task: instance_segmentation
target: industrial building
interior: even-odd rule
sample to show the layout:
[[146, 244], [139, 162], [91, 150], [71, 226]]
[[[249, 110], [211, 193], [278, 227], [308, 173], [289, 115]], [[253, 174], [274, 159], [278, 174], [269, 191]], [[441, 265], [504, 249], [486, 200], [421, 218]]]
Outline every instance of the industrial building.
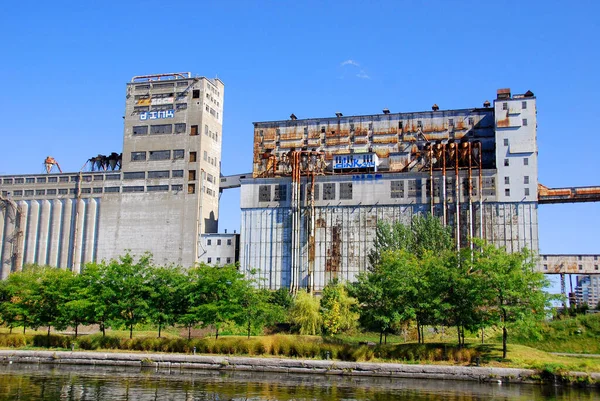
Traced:
[[[293, 114], [286, 120], [254, 123], [254, 156], [252, 177], [241, 178], [241, 266], [246, 269], [257, 269], [265, 286], [273, 289], [287, 287], [294, 291], [301, 288], [317, 292], [332, 279], [351, 280], [369, 266], [367, 257], [373, 243], [376, 227], [379, 221], [409, 223], [416, 213], [432, 213], [453, 229], [457, 247], [473, 246], [468, 238], [482, 238], [511, 252], [527, 248], [538, 253], [538, 204], [598, 200], [599, 188], [553, 190], [538, 185], [536, 99], [531, 91], [513, 95], [509, 89], [500, 89], [492, 104], [486, 100], [481, 107], [442, 111], [436, 104], [427, 112], [393, 113], [386, 109], [375, 115], [345, 116], [339, 111], [335, 117], [299, 119]], [[565, 266], [554, 256], [545, 256], [545, 273], [566, 273]]]
[[126, 85], [124, 96], [125, 104], [123, 146], [122, 157], [115, 152], [109, 156], [98, 155], [89, 159], [84, 170], [76, 173], [63, 173], [51, 157], [46, 160], [46, 174], [0, 176], [0, 241], [1, 279], [31, 263], [63, 267], [79, 271], [83, 263], [118, 257], [128, 250], [137, 255], [150, 251], [157, 263], [190, 266], [198, 261], [202, 252], [200, 234], [217, 232], [219, 183], [221, 155], [224, 85], [218, 78], [192, 77], [191, 73], [175, 73], [133, 77]]
[[[118, 257], [128, 250], [137, 255], [151, 251], [156, 263], [188, 266], [201, 262], [218, 266], [239, 261], [241, 269], [267, 288], [306, 289], [319, 292], [331, 279], [351, 280], [367, 267], [378, 221], [409, 223], [416, 213], [432, 213], [453, 230], [457, 248], [472, 246], [470, 238], [482, 238], [511, 252], [527, 248], [538, 253], [538, 208], [540, 204], [600, 201], [600, 187], [550, 189], [538, 183], [536, 98], [530, 90], [520, 95], [501, 88], [493, 101], [474, 108], [443, 110], [434, 104], [431, 111], [398, 113], [385, 109], [379, 114], [344, 116], [340, 111], [331, 117], [299, 119], [293, 114], [286, 120], [254, 123], [253, 172], [225, 177], [220, 174], [224, 89], [222, 81], [183, 73], [136, 76], [126, 83], [123, 152], [90, 157], [81, 172], [63, 173], [55, 159], [47, 157], [43, 174], [0, 176], [0, 279], [30, 263], [80, 270], [83, 263]], [[564, 274], [598, 274], [598, 255], [541, 255], [538, 269], [547, 274], [561, 274], [562, 292], [566, 293]], [[219, 195], [224, 189], [240, 187], [241, 233], [218, 233]]]

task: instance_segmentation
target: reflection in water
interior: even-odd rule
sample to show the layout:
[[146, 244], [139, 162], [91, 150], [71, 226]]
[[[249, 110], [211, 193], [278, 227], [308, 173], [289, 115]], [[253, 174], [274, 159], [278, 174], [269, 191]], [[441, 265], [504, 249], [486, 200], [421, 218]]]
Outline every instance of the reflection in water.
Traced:
[[600, 400], [600, 394], [594, 390], [585, 390], [550, 386], [516, 385], [462, 382], [361, 377], [348, 377], [248, 372], [225, 372], [177, 370], [141, 368], [22, 365], [0, 365], [0, 400], [71, 400], [75, 401], [120, 400], [391, 400], [435, 401], [439, 400], [462, 401], [491, 400]]

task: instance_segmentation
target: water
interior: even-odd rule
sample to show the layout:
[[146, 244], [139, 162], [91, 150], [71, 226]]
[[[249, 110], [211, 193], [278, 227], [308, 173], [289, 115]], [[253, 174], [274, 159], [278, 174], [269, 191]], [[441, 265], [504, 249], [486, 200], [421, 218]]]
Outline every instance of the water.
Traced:
[[550, 386], [464, 382], [356, 377], [240, 372], [184, 371], [156, 370], [152, 368], [94, 367], [73, 366], [22, 365], [0, 365], [0, 400], [75, 400], [79, 401], [114, 400], [323, 400], [387, 400], [436, 401], [440, 400], [459, 401], [496, 400], [600, 400], [600, 393], [595, 390], [590, 390]]

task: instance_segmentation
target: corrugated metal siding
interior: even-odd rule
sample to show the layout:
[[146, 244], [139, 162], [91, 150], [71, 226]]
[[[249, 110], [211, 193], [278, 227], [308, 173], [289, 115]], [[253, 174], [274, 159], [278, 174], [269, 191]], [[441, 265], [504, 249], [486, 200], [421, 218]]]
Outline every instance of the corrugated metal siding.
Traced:
[[[395, 206], [361, 206], [315, 207], [315, 263], [314, 288], [318, 291], [332, 279], [337, 278], [346, 281], [353, 281], [357, 274], [368, 267], [368, 255], [374, 240], [376, 228], [379, 221], [409, 223], [414, 214], [429, 212], [429, 204]], [[258, 208], [242, 210], [241, 246], [245, 256], [241, 261], [243, 270], [256, 269], [262, 286], [273, 289], [290, 286], [291, 262], [291, 210], [287, 208]], [[505, 247], [510, 252], [526, 248], [538, 251], [537, 225], [537, 203], [485, 203], [484, 208], [484, 238], [495, 245]], [[302, 209], [302, 239], [300, 281], [302, 287], [308, 287], [308, 209]], [[464, 245], [468, 235], [468, 208], [465, 204], [461, 209], [461, 237]], [[473, 232], [475, 237], [479, 236], [480, 213], [478, 204], [474, 204]], [[455, 220], [452, 212], [448, 223], [453, 226]]]

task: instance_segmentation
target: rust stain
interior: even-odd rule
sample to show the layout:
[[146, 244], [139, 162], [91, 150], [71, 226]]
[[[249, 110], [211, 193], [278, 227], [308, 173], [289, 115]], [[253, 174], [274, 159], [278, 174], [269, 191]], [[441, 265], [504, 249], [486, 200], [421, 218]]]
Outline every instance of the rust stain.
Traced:
[[317, 218], [315, 222], [315, 227], [318, 228], [325, 228], [326, 226], [326, 220], [322, 218]]
[[390, 151], [389, 149], [376, 149], [375, 152], [379, 158], [385, 158], [389, 157]]
[[303, 139], [304, 137], [304, 136], [301, 132], [300, 134], [295, 132], [294, 133], [282, 134], [280, 136], [280, 140], [294, 140]]
[[341, 231], [339, 226], [333, 226], [332, 229], [332, 236], [331, 243], [328, 248], [326, 253], [327, 255], [326, 260], [325, 271], [331, 273], [335, 277], [339, 271], [340, 266], [341, 248], [341, 238], [340, 231]]
[[329, 131], [325, 133], [326, 138], [339, 137], [346, 137], [350, 135], [349, 131], [347, 130], [335, 130], [333, 131]]
[[303, 141], [292, 142], [290, 141], [285, 141], [287, 142], [282, 142], [279, 147], [283, 149], [301, 148], [303, 145]]
[[390, 135], [397, 135], [398, 131], [396, 128], [390, 128], [386, 130], [378, 130], [373, 132], [374, 137], [375, 136]]
[[374, 143], [381, 144], [385, 144], [398, 143], [398, 139], [397, 136], [393, 136], [395, 137], [377, 138], [378, 137], [373, 138], [372, 142]]
[[579, 194], [588, 194], [593, 195], [600, 194], [600, 187], [595, 187], [591, 188], [576, 188], [576, 193]]
[[355, 138], [354, 141], [355, 144], [367, 144], [369, 142], [367, 138], [362, 138], [363, 137], [359, 138]]
[[347, 137], [345, 138], [332, 138], [326, 139], [326, 144], [329, 146], [334, 145], [349, 144], [350, 140], [351, 139]]

